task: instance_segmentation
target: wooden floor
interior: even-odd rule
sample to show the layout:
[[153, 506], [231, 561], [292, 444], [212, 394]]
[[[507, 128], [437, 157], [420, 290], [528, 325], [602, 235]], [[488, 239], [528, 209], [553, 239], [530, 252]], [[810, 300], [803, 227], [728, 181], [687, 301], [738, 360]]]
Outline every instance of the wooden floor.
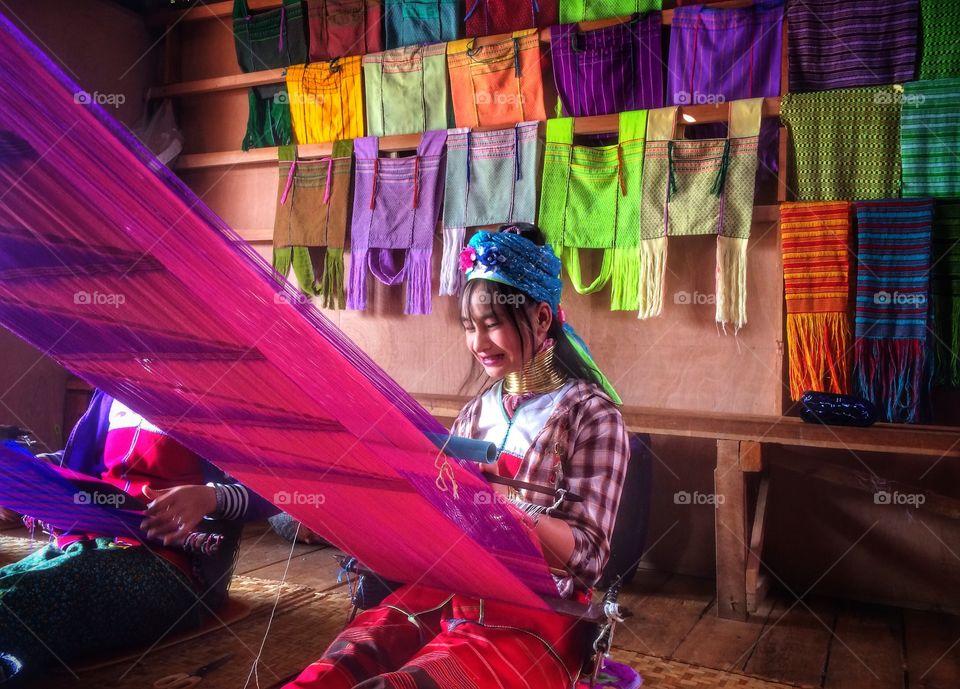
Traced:
[[[620, 599], [633, 614], [618, 630], [614, 646], [638, 654], [800, 686], [834, 689], [960, 689], [960, 617], [809, 596], [800, 601], [785, 592], [775, 592], [763, 611], [746, 622], [717, 619], [713, 580], [642, 571]], [[280, 580], [324, 591], [347, 585], [337, 582], [336, 550], [325, 546], [291, 545], [273, 533], [266, 523], [247, 526], [236, 572], [252, 578]]]

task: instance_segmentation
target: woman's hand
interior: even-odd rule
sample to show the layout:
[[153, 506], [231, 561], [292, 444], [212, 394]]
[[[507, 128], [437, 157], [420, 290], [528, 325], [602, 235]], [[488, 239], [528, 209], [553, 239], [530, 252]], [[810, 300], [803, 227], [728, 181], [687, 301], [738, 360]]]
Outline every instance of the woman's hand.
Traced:
[[213, 512], [216, 508], [216, 488], [204, 485], [190, 485], [164, 489], [154, 489], [145, 486], [142, 493], [151, 501], [146, 511], [146, 517], [140, 526], [147, 532], [148, 538], [162, 540], [164, 545], [181, 544], [203, 517]]

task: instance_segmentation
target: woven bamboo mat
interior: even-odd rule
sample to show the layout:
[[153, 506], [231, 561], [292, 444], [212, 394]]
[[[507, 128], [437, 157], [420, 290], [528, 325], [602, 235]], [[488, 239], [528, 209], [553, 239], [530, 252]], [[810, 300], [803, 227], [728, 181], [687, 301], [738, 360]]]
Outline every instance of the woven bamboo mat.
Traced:
[[[318, 657], [342, 628], [347, 618], [350, 603], [343, 588], [321, 594], [305, 586], [284, 585], [271, 624], [271, 612], [277, 599], [278, 582], [239, 576], [235, 576], [231, 588], [231, 597], [250, 606], [252, 610], [245, 618], [196, 638], [162, 648], [155, 648], [141, 658], [129, 659], [86, 671], [73, 669], [80, 681], [76, 681], [64, 671], [36, 685], [45, 689], [60, 688], [64, 686], [127, 689], [148, 689], [159, 679], [178, 672], [189, 672], [203, 665], [232, 653], [232, 661], [203, 678], [202, 689], [239, 689], [246, 687], [266, 689], [280, 685]], [[250, 676], [262, 643], [263, 649], [256, 676]]]
[[14, 536], [0, 535], [0, 567], [16, 562], [47, 544], [47, 538], [44, 534], [42, 539], [35, 540]]
[[613, 658], [634, 668], [644, 678], [643, 689], [791, 689], [802, 685], [786, 684], [749, 676], [647, 655], [615, 648]]

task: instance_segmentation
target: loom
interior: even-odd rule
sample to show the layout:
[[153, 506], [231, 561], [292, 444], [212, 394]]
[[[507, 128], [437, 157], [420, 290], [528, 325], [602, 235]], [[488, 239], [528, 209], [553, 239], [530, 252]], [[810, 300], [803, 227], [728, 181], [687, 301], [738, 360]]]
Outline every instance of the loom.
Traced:
[[543, 556], [493, 493], [474, 465], [439, 452], [429, 436], [447, 431], [336, 327], [275, 275], [272, 268], [180, 181], [4, 17], [0, 18], [0, 323], [86, 381], [112, 395], [384, 577], [539, 608], [557, 593]]

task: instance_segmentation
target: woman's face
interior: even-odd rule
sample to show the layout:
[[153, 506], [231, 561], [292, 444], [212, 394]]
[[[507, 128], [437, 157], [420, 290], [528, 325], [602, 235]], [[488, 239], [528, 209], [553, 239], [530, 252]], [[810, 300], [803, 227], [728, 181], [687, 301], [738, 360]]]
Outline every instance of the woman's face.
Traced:
[[[538, 306], [500, 304], [495, 307], [492, 303], [497, 294], [480, 287], [473, 290], [470, 296], [470, 303], [463, 321], [467, 348], [483, 367], [486, 374], [493, 379], [500, 379], [508, 373], [520, 370], [527, 359], [531, 358], [545, 338], [550, 322], [550, 307], [544, 303]], [[518, 330], [506, 309], [515, 309], [523, 334]], [[532, 329], [522, 327], [524, 323], [529, 323]]]

